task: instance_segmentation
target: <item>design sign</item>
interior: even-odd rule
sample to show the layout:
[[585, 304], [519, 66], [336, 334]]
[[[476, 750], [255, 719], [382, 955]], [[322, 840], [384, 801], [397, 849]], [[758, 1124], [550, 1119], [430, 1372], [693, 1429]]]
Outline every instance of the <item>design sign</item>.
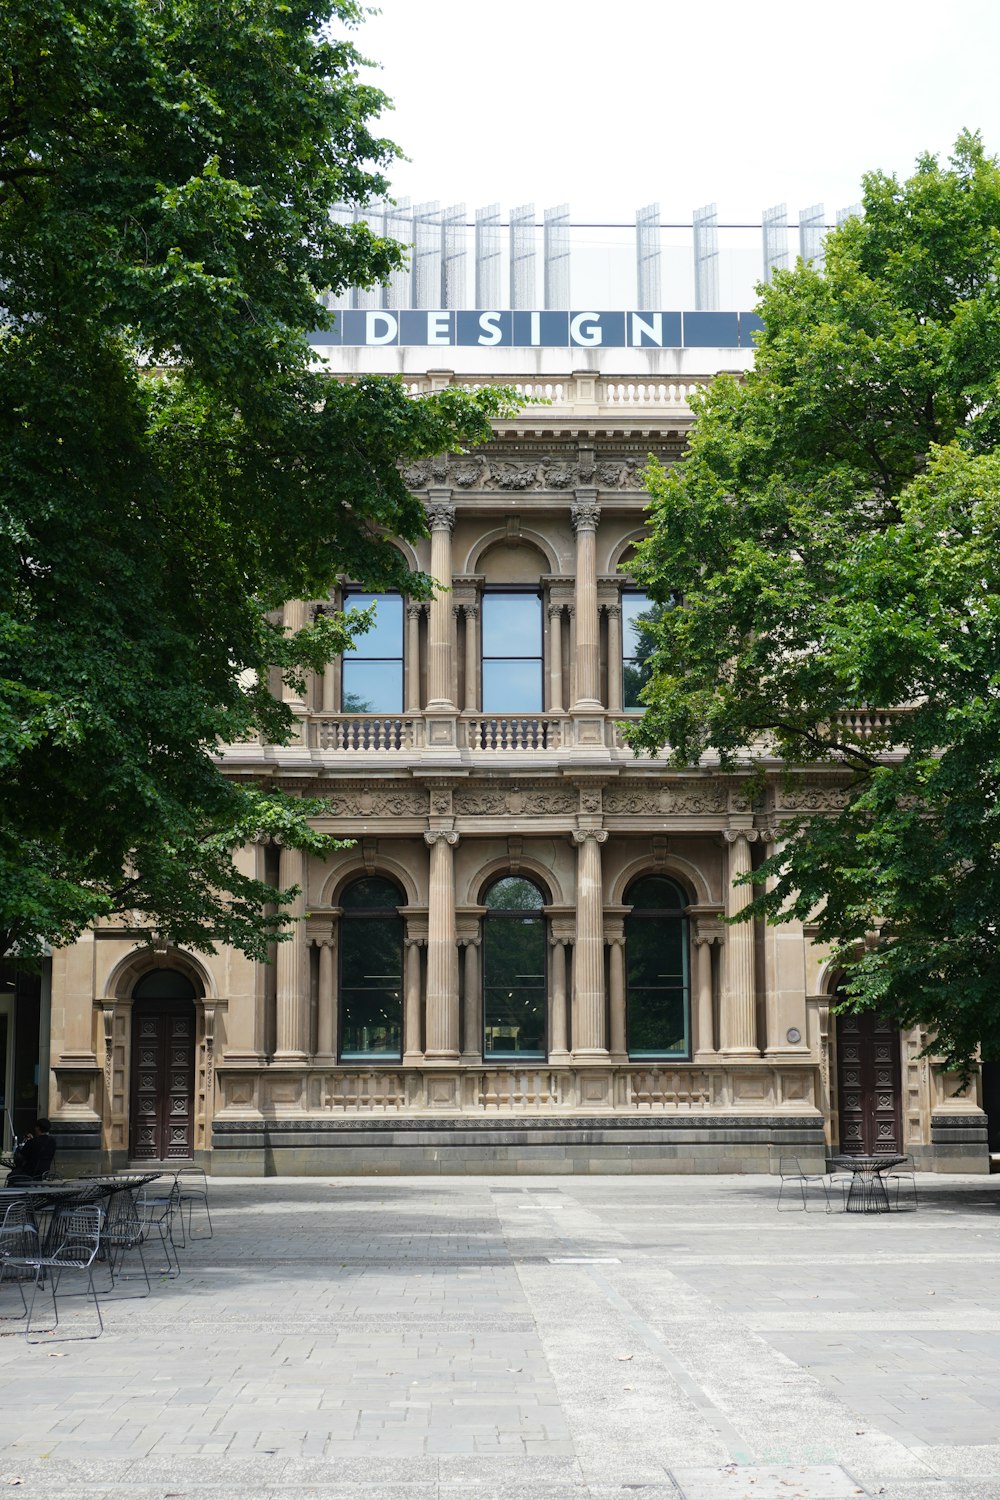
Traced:
[[527, 311], [493, 310], [353, 309], [332, 314], [333, 327], [310, 334], [312, 345], [376, 347], [393, 346], [502, 348], [506, 347], [579, 348], [754, 348], [754, 334], [763, 327], [761, 319], [753, 312], [681, 311]]

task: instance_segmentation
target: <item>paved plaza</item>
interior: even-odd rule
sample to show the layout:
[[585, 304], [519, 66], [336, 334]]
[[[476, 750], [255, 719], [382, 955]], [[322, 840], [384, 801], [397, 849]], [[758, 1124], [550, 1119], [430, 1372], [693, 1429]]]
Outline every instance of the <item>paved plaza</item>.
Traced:
[[[215, 1238], [189, 1244], [178, 1281], [155, 1281], [152, 1296], [104, 1298], [104, 1338], [27, 1347], [16, 1322], [0, 1323], [0, 1487], [23, 1496], [193, 1498], [460, 1500], [682, 1500], [1000, 1500], [1000, 1179], [920, 1177], [920, 1211], [873, 1217], [776, 1211], [777, 1180], [760, 1177], [590, 1177], [212, 1181]], [[86, 1332], [84, 1305], [73, 1299], [65, 1331]], [[8, 1286], [0, 1313], [21, 1309]]]

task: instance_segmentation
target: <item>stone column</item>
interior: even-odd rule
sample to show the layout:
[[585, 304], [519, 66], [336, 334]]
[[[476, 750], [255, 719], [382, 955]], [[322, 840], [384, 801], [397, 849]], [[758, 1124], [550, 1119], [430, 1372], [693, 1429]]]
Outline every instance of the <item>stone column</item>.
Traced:
[[[290, 636], [304, 628], [307, 622], [307, 608], [305, 602], [300, 600], [290, 600], [284, 605], [283, 620], [285, 634]], [[282, 699], [300, 710], [306, 706], [298, 689], [283, 680], [282, 689]]]
[[619, 930], [614, 932], [608, 937], [609, 949], [609, 999], [610, 1021], [610, 1049], [613, 1062], [626, 1062], [628, 1058], [626, 1031], [626, 992], [625, 935], [618, 923]]
[[405, 710], [407, 714], [416, 714], [420, 712], [420, 620], [424, 605], [411, 601], [407, 606], [407, 648], [405, 670]]
[[559, 604], [549, 604], [548, 613], [550, 624], [550, 710], [557, 713], [563, 711], [562, 628], [562, 616], [563, 606]]
[[715, 1054], [713, 990], [713, 972], [712, 953], [714, 937], [696, 934], [692, 946], [695, 974], [696, 1036], [697, 1044], [695, 1054], [697, 1058]]
[[467, 603], [464, 607], [465, 649], [465, 712], [476, 713], [479, 701], [478, 682], [479, 647], [478, 642], [478, 606]]
[[452, 657], [452, 606], [450, 592], [452, 584], [451, 538], [455, 520], [455, 507], [450, 500], [450, 490], [435, 490], [432, 494], [427, 513], [431, 534], [431, 555], [430, 572], [439, 587], [430, 604], [428, 642], [428, 709], [454, 711]]
[[[738, 922], [727, 928], [724, 970], [725, 977], [720, 1012], [720, 1051], [730, 1057], [759, 1057], [756, 1029], [754, 930], [751, 922]], [[729, 847], [728, 876], [726, 896], [726, 915], [731, 918], [746, 908], [754, 897], [751, 885], [734, 885], [733, 880], [751, 870], [750, 844], [759, 836], [754, 829], [728, 829], [724, 835]]]
[[[277, 945], [276, 970], [277, 1026], [275, 1062], [305, 1062], [308, 1037], [309, 997], [306, 981], [304, 923], [299, 919], [292, 924], [290, 939]], [[289, 917], [302, 919], [306, 906], [305, 881], [305, 857], [300, 850], [282, 846], [280, 852], [279, 885], [282, 890], [297, 885], [300, 890], [290, 906], [283, 908]]]
[[479, 961], [480, 935], [468, 935], [462, 941], [464, 952], [464, 1005], [462, 1062], [471, 1065], [482, 1063], [483, 1044], [482, 1021], [483, 1016]]
[[614, 714], [621, 714], [623, 710], [623, 667], [622, 644], [622, 615], [620, 603], [606, 606], [608, 623], [608, 710]]
[[572, 524], [576, 533], [576, 578], [575, 582], [576, 642], [575, 648], [577, 681], [574, 709], [592, 712], [602, 708], [599, 698], [599, 620], [597, 598], [596, 532], [601, 510], [596, 501], [596, 490], [577, 490], [577, 499], [571, 509]]
[[426, 1057], [428, 1061], [453, 1062], [459, 1058], [459, 997], [458, 988], [453, 850], [459, 839], [458, 833], [439, 829], [427, 832], [424, 836], [430, 848], [426, 1030]]
[[549, 1061], [563, 1063], [569, 1061], [567, 999], [567, 974], [566, 951], [568, 940], [564, 935], [552, 934], [549, 939], [552, 950], [551, 1001], [549, 1036]]
[[573, 1014], [574, 1059], [608, 1061], [604, 987], [603, 895], [600, 846], [608, 839], [607, 831], [586, 829], [574, 832], [574, 840], [578, 846]]
[[425, 943], [423, 938], [408, 935], [404, 940], [405, 952], [403, 1045], [403, 1062], [408, 1065], [419, 1065], [423, 1060], [423, 1052], [421, 1044], [421, 967], [420, 952]]
[[330, 937], [319, 940], [317, 1041], [317, 1061], [331, 1063], [336, 1061], [338, 1033], [338, 999], [336, 979], [336, 965], [339, 917], [339, 911], [333, 915]]

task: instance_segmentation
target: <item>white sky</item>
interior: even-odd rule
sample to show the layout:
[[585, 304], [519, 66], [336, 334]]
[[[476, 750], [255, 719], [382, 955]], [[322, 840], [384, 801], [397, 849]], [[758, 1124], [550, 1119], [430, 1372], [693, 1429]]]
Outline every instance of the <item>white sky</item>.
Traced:
[[383, 66], [373, 77], [396, 103], [381, 127], [411, 158], [392, 174], [396, 196], [478, 206], [498, 201], [503, 208], [534, 201], [538, 211], [568, 201], [573, 220], [633, 220], [636, 207], [659, 201], [663, 221], [689, 222], [692, 208], [715, 200], [722, 222], [759, 221], [761, 208], [786, 201], [793, 222], [801, 208], [822, 201], [831, 221], [836, 209], [858, 201], [862, 171], [877, 167], [906, 175], [922, 149], [946, 155], [961, 127], [980, 128], [989, 150], [1000, 151], [1000, 0], [824, 0], [688, 0], [682, 5], [661, 0], [503, 0], [381, 0], [381, 10], [356, 33], [359, 47]]

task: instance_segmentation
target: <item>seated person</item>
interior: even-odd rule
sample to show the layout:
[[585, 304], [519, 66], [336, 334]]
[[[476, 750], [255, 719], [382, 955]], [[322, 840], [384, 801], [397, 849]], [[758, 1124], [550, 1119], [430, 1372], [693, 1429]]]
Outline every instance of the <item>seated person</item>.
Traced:
[[50, 1121], [46, 1118], [40, 1118], [35, 1122], [32, 1133], [13, 1153], [14, 1170], [11, 1175], [10, 1182], [38, 1181], [45, 1177], [52, 1165], [56, 1151], [56, 1141], [50, 1133]]

